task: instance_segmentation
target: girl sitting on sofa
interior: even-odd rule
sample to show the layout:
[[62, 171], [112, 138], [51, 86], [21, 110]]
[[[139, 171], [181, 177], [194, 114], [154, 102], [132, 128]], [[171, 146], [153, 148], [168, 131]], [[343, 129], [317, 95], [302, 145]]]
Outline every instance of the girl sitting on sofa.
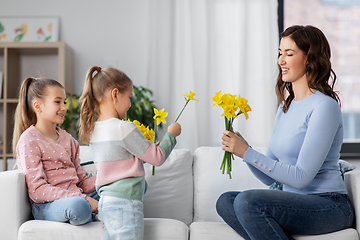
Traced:
[[19, 170], [25, 174], [25, 177], [34, 218], [38, 220], [45, 220], [61, 222], [69, 222], [74, 225], [80, 225], [92, 221], [97, 211], [98, 201], [98, 197], [95, 190], [95, 184], [96, 177], [87, 178], [85, 170], [80, 166], [79, 151], [79, 144], [71, 135], [56, 125], [63, 123], [66, 110], [66, 96], [64, 88], [60, 83], [55, 80], [42, 78], [38, 79], [29, 77], [23, 81], [20, 91], [19, 100], [16, 110], [14, 131], [13, 138], [13, 147], [17, 157], [17, 163]]
[[79, 135], [82, 142], [90, 144], [93, 159], [97, 169], [96, 189], [100, 196], [99, 205], [99, 218], [103, 224], [103, 239], [121, 239], [142, 240], [144, 228], [143, 211], [143, 196], [145, 188], [145, 183], [143, 161], [159, 167], [170, 154], [176, 143], [176, 138], [181, 132], [181, 127], [178, 123], [174, 123], [169, 126], [167, 132], [158, 146], [149, 142], [132, 122], [122, 121], [131, 105], [130, 99], [133, 91], [132, 82], [128, 76], [116, 68], [101, 68], [93, 65], [87, 72], [84, 89], [80, 99], [82, 103], [80, 118], [81, 125]]
[[242, 158], [247, 163], [253, 174], [265, 184], [270, 185], [276, 181], [283, 183], [283, 191], [267, 190], [251, 190], [240, 192], [228, 192], [221, 195], [217, 202], [216, 208], [218, 213], [230, 227], [245, 239], [261, 240], [266, 239], [293, 239], [290, 235], [309, 235], [330, 233], [350, 227], [354, 220], [354, 211], [341, 176], [338, 163], [343, 137], [343, 127], [338, 95], [333, 89], [336, 80], [336, 76], [331, 67], [330, 58], [330, 46], [325, 36], [319, 29], [312, 26], [292, 26], [282, 32], [278, 58], [279, 74], [276, 86], [277, 95], [280, 103], [276, 118], [273, 132], [266, 156], [252, 149], [238, 132], [225, 131], [222, 137], [223, 150], [228, 151]]

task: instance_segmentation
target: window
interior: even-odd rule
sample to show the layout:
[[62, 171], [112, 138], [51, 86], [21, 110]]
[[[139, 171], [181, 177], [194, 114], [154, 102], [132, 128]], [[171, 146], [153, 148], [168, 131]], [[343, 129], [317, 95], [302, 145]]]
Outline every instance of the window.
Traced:
[[332, 56], [331, 58], [332, 66], [337, 76], [337, 82], [335, 89], [339, 94], [341, 100], [344, 126], [344, 142], [341, 153], [341, 158], [356, 158], [360, 159], [360, 69], [359, 65], [360, 59], [360, 25], [358, 24], [360, 20], [360, 0], [279, 0], [279, 26], [280, 32], [289, 26], [296, 24], [305, 25], [313, 25], [319, 28], [323, 31], [331, 45]]

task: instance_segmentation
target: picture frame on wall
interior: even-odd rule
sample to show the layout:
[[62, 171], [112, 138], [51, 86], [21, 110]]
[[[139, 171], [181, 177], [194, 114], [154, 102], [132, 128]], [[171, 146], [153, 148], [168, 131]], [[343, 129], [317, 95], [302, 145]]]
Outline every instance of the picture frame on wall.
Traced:
[[0, 42], [54, 42], [59, 41], [60, 25], [60, 21], [59, 17], [0, 17]]

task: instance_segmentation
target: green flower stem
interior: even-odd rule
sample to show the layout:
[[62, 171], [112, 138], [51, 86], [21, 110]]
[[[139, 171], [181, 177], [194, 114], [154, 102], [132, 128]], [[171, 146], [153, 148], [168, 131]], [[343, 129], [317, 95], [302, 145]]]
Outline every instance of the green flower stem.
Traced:
[[[221, 171], [222, 169], [222, 174], [224, 174], [226, 169], [226, 172], [229, 176], [230, 180], [232, 178], [231, 175], [232, 168], [232, 164], [231, 160], [234, 160], [234, 158], [233, 154], [225, 150], [222, 162], [220, 169]], [[225, 117], [225, 126], [226, 130], [231, 131], [232, 131], [232, 123], [233, 125], [234, 118], [231, 118], [230, 120]]]
[[[156, 145], [157, 133], [157, 129], [156, 120], [155, 118], [154, 129], [154, 142]], [[152, 175], [155, 175], [155, 166], [153, 166], [152, 169]]]
[[185, 104], [181, 111], [177, 117], [175, 121], [176, 123], [177, 121], [181, 115], [187, 105], [190, 100], [191, 99], [188, 99]]

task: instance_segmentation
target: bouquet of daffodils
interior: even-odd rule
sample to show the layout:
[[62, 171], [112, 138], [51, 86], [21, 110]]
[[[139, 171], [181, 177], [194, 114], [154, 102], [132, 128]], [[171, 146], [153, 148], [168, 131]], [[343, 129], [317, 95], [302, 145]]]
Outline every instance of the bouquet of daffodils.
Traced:
[[[240, 95], [232, 95], [228, 93], [224, 94], [220, 91], [215, 93], [215, 95], [212, 99], [214, 103], [213, 108], [217, 105], [222, 108], [223, 108], [224, 112], [221, 116], [224, 116], [225, 120], [225, 127], [227, 131], [232, 131], [232, 126], [234, 121], [240, 114], [244, 114], [246, 119], [249, 119], [248, 112], [252, 110], [248, 104], [248, 100], [244, 98], [240, 97]], [[231, 180], [231, 160], [234, 159], [233, 154], [229, 152], [225, 151], [220, 169], [224, 175], [225, 170]]]
[[152, 143], [154, 143], [154, 130], [150, 128], [148, 127], [150, 126], [145, 127], [144, 125], [137, 120], [134, 120], [133, 122], [137, 128], [141, 131], [145, 138], [151, 142]]

